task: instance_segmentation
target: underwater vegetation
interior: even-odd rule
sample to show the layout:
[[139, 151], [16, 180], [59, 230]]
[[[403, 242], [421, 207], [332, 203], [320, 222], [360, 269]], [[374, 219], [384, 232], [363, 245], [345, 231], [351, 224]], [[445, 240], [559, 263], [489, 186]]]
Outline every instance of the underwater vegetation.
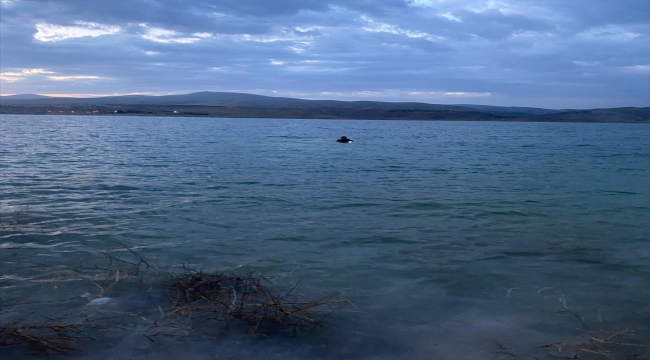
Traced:
[[[0, 293], [0, 347], [20, 347], [34, 354], [65, 354], [73, 352], [84, 342], [98, 341], [104, 335], [121, 331], [136, 332], [153, 342], [169, 337], [217, 338], [227, 332], [238, 332], [250, 336], [273, 337], [281, 336], [298, 337], [304, 332], [316, 332], [327, 327], [326, 319], [334, 312], [353, 303], [346, 300], [310, 299], [299, 294], [299, 283], [281, 287], [274, 278], [253, 270], [239, 274], [234, 271], [218, 271], [206, 272], [183, 265], [181, 271], [161, 270], [126, 244], [121, 244], [128, 256], [117, 256], [104, 253], [96, 258], [92, 267], [86, 265], [62, 267], [55, 279], [40, 278], [41, 282], [58, 281], [62, 287], [69, 281], [87, 281], [99, 290], [92, 294], [73, 295], [66, 299], [52, 299], [51, 303], [38, 304], [17, 296], [10, 300], [7, 290]], [[101, 259], [105, 260], [102, 266], [97, 262]], [[143, 304], [142, 298], [147, 298], [147, 304]], [[13, 280], [2, 276], [2, 280]]]

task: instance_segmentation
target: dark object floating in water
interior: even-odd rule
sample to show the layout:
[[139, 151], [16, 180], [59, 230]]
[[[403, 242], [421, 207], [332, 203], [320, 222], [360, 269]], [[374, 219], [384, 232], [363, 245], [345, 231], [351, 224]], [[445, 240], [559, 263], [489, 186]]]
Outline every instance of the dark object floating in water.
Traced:
[[350, 143], [354, 142], [353, 140], [349, 139], [345, 136], [342, 136], [341, 138], [337, 140], [337, 142], [344, 143]]

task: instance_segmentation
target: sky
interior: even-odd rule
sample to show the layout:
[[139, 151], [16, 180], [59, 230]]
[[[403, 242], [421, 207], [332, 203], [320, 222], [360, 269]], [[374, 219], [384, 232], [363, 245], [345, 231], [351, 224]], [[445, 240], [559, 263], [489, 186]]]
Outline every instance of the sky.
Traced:
[[77, 96], [140, 94], [158, 95], [210, 91], [228, 91], [312, 99], [407, 101], [447, 104], [475, 104], [556, 108], [585, 108], [631, 106], [650, 106], [650, 0], [234, 0], [0, 0], [0, 91], [3, 95], [28, 93]]

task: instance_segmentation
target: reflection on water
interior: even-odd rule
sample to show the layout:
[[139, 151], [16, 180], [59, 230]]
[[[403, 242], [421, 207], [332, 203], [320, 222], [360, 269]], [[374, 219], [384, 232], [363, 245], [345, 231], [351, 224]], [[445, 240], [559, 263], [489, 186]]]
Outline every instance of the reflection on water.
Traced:
[[[650, 228], [650, 133], [646, 125], [447, 122], [142, 118], [2, 116], [0, 139], [0, 236], [2, 324], [27, 316], [64, 318], [85, 326], [79, 349], [71, 355], [81, 358], [269, 358], [430, 359], [549, 358], [579, 353], [582, 359], [610, 349], [597, 347], [593, 338], [622, 343], [650, 341]], [[181, 273], [183, 265], [206, 271], [260, 271], [285, 286], [301, 281], [300, 293], [313, 298], [350, 299], [355, 305], [331, 314], [328, 327], [317, 333], [261, 338], [236, 329], [226, 332], [182, 324], [154, 335], [162, 322], [172, 319], [167, 291], [170, 274]], [[622, 347], [623, 356], [648, 353], [644, 347]], [[335, 142], [342, 132], [357, 141], [344, 146]], [[111, 299], [100, 306], [86, 306], [94, 297]], [[16, 355], [16, 348], [0, 348], [0, 354]], [[138, 253], [153, 266], [136, 267], [140, 260]]]

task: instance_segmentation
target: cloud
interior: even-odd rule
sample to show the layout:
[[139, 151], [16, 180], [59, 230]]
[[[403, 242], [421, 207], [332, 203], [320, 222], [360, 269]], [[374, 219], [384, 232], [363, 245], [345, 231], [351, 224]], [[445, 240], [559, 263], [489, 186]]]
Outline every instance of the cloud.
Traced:
[[22, 80], [28, 77], [43, 76], [49, 80], [54, 81], [88, 80], [95, 80], [106, 79], [105, 77], [88, 75], [47, 75], [50, 74], [55, 74], [55, 72], [46, 70], [41, 68], [29, 68], [16, 71], [12, 71], [4, 72], [0, 73], [0, 80], [7, 82], [14, 82]]
[[433, 41], [444, 40], [444, 38], [439, 36], [432, 35], [425, 32], [420, 31], [416, 30], [405, 30], [395, 25], [377, 22], [366, 16], [362, 16], [361, 19], [367, 24], [362, 28], [366, 31], [370, 32], [385, 33], [389, 33], [399, 35], [404, 35], [410, 38], [421, 38], [429, 41]]
[[292, 65], [284, 67], [287, 71], [296, 72], [301, 73], [299, 72], [328, 73], [336, 73], [349, 71], [356, 69], [353, 67], [333, 67], [311, 66], [301, 66]]
[[40, 68], [38, 69], [24, 69], [20, 71], [16, 72], [7, 72], [1, 73], [1, 75], [10, 76], [25, 76], [41, 74], [53, 73]]
[[39, 68], [34, 68], [30, 69], [23, 69], [19, 71], [15, 71], [5, 72], [0, 73], [0, 80], [7, 82], [14, 82], [19, 81], [26, 77], [35, 75], [46, 74], [51, 74], [52, 72]]
[[22, 78], [20, 77], [15, 77], [7, 75], [0, 75], [0, 81], [9, 82], [14, 82], [22, 80]]
[[449, 96], [472, 97], [475, 97], [492, 96], [492, 93], [488, 92], [462, 92], [456, 91], [454, 92], [445, 92], [444, 95]]
[[621, 70], [628, 73], [641, 74], [646, 74], [646, 75], [650, 74], [650, 65], [635, 65], [631, 66], [625, 66], [621, 67]]
[[642, 34], [626, 30], [626, 29], [620, 26], [610, 25], [605, 26], [589, 29], [589, 30], [578, 34], [577, 37], [583, 38], [588, 40], [597, 41], [606, 41], [625, 42], [630, 41], [642, 36]]
[[[368, 99], [422, 101], [430, 102], [471, 101], [495, 104], [559, 107], [578, 107], [582, 104], [618, 105], [648, 104], [650, 89], [647, 66], [650, 62], [650, 11], [645, 0], [626, 0], [625, 6], [610, 0], [590, 0], [588, 12], [582, 2], [559, 0], [257, 0], [117, 0], [98, 2], [83, 0], [44, 0], [14, 1], [0, 0], [0, 76], [4, 93], [73, 93], [91, 94], [127, 92], [177, 93], [206, 90], [288, 94], [326, 97], [320, 93], [339, 94], [341, 99]], [[49, 73], [22, 73], [29, 69], [40, 69]]]
[[7, 7], [14, 5], [18, 0], [0, 0], [0, 6], [4, 6]]
[[295, 32], [293, 28], [275, 28], [270, 33], [261, 35], [246, 34], [238, 35], [231, 35], [226, 37], [232, 41], [241, 43], [244, 42], [249, 42], [267, 44], [271, 46], [278, 46], [282, 48], [298, 54], [301, 54], [307, 51], [313, 43], [316, 37], [313, 31], [301, 32]]
[[104, 35], [110, 35], [119, 33], [122, 29], [118, 26], [107, 25], [91, 22], [75, 21], [75, 26], [69, 26], [57, 25], [46, 23], [39, 23], [35, 25], [37, 31], [34, 35], [34, 39], [43, 42], [56, 42], [72, 38], [89, 37], [96, 37]]
[[201, 33], [194, 33], [193, 36], [204, 39], [207, 38], [213, 37], [213, 34], [204, 32], [199, 32]]
[[572, 61], [572, 63], [579, 66], [588, 67], [598, 66], [599, 65], [597, 62], [581, 61]]
[[204, 39], [212, 37], [213, 35], [209, 33], [195, 33], [190, 37], [185, 36], [177, 31], [154, 27], [150, 27], [146, 24], [141, 24], [139, 25], [145, 29], [145, 33], [140, 36], [145, 39], [153, 42], [169, 44], [173, 43], [184, 44], [190, 44], [198, 41]]
[[81, 80], [97, 80], [104, 79], [103, 77], [97, 76], [79, 75], [75, 75], [77, 76], [50, 76], [46, 77], [50, 80], [55, 81], [62, 81]]
[[457, 22], [461, 22], [463, 21], [459, 18], [455, 16], [450, 12], [445, 12], [447, 13], [439, 14], [438, 16], [442, 17], [448, 20]]
[[285, 61], [271, 59], [270, 64], [274, 66], [282, 66], [282, 70], [292, 72], [296, 72], [329, 73], [343, 72], [355, 69], [355, 67], [341, 67], [335, 65], [343, 64], [345, 63], [338, 61], [310, 60], [295, 61], [288, 63]]
[[244, 68], [245, 67], [240, 65], [238, 66], [231, 66], [213, 67], [208, 70], [210, 70], [214, 72], [225, 74], [241, 74], [246, 72]]
[[499, 14], [507, 16], [518, 16], [535, 19], [559, 20], [565, 17], [552, 7], [547, 5], [548, 1], [534, 1], [508, 0], [455, 0], [451, 1], [441, 0], [406, 0], [410, 6], [418, 8], [429, 8], [444, 12], [438, 15], [444, 17], [449, 20], [458, 22], [458, 18], [451, 13], [454, 12], [471, 12], [477, 14]]

